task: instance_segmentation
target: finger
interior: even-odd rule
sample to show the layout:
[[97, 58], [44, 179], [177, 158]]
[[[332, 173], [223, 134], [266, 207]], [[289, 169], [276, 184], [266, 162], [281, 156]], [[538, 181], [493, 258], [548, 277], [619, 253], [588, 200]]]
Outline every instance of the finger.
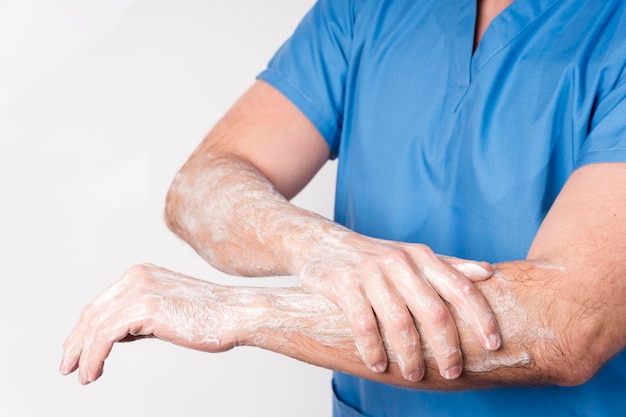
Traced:
[[79, 365], [79, 379], [82, 384], [88, 384], [95, 381], [102, 375], [106, 358], [109, 356], [115, 342], [123, 339], [129, 335], [129, 328], [125, 325], [126, 321], [124, 317], [120, 317], [120, 315], [112, 315], [101, 323], [94, 327], [92, 334], [87, 339], [80, 358]]
[[422, 328], [424, 338], [428, 344], [442, 376], [447, 379], [457, 378], [462, 372], [462, 357], [460, 349], [460, 345], [455, 323], [445, 304], [439, 295], [427, 281], [416, 275], [408, 267], [389, 270], [389, 276], [394, 276], [397, 282], [396, 286], [405, 300], [410, 311], [420, 324]]
[[91, 342], [87, 348], [83, 350], [83, 352], [80, 357], [79, 366], [79, 382], [84, 385], [90, 384], [98, 379], [103, 373], [104, 365], [104, 361], [112, 349], [114, 343], [108, 343], [99, 340]]
[[80, 356], [81, 350], [81, 346], [73, 342], [72, 334], [64, 344], [63, 354], [61, 362], [59, 369], [60, 373], [64, 375], [68, 375], [74, 372], [78, 367], [78, 360]]
[[461, 273], [456, 269], [438, 259], [422, 263], [422, 273], [428, 281], [445, 300], [452, 304], [462, 319], [472, 330], [482, 347], [488, 350], [497, 350], [501, 345], [501, 339], [498, 324], [489, 304], [480, 291], [466, 275]]
[[366, 366], [376, 373], [383, 373], [387, 368], [388, 362], [383, 342], [379, 330], [377, 321], [371, 306], [361, 293], [357, 295], [347, 293], [339, 298], [339, 307], [343, 310], [346, 317], [350, 324], [358, 350]]
[[87, 338], [79, 359], [78, 374], [79, 382], [84, 385], [88, 384], [97, 380], [102, 375], [104, 363], [104, 360], [112, 348], [112, 343], [105, 340], [102, 335], [102, 330], [96, 329], [91, 336]]
[[405, 379], [414, 382], [421, 380], [424, 375], [425, 369], [420, 340], [414, 321], [403, 299], [399, 295], [395, 288], [383, 282], [378, 284], [376, 288], [370, 288], [367, 293], [387, 340], [390, 349], [395, 355], [400, 369]]
[[82, 311], [79, 319], [66, 340], [63, 345], [63, 354], [59, 370], [64, 375], [68, 375], [74, 372], [78, 368], [80, 355], [81, 355], [83, 346], [84, 336], [86, 332], [92, 311], [91, 306], [87, 305]]
[[476, 261], [472, 261], [459, 258], [439, 255], [440, 259], [447, 263], [459, 272], [463, 274], [469, 279], [474, 282], [484, 281], [493, 275], [493, 269], [492, 265], [486, 262]]

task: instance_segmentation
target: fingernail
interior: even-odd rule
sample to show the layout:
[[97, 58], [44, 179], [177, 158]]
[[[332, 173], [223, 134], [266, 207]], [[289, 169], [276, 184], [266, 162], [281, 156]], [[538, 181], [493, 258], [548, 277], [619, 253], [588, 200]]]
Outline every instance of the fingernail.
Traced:
[[458, 270], [466, 275], [475, 276], [487, 278], [493, 274], [481, 266], [474, 263], [467, 262], [462, 264], [454, 265]]
[[487, 348], [490, 350], [495, 350], [499, 349], [501, 345], [501, 341], [500, 337], [496, 334], [490, 334], [487, 338]]
[[95, 371], [91, 371], [89, 374], [89, 383], [95, 382], [97, 380], [102, 376], [103, 372], [103, 368], [101, 368]]
[[447, 379], [450, 380], [458, 378], [461, 375], [462, 369], [460, 366], [456, 366], [449, 369], [445, 372], [443, 376]]
[[372, 366], [372, 370], [377, 373], [384, 373], [387, 367], [387, 363], [383, 361], [382, 361]]
[[69, 361], [64, 357], [61, 362], [59, 369], [60, 373], [64, 375], [68, 375], [69, 374], [71, 369], [70, 366]]
[[424, 374], [424, 370], [422, 369], [409, 373], [409, 375], [407, 379], [412, 382], [416, 382], [421, 380], [423, 378]]

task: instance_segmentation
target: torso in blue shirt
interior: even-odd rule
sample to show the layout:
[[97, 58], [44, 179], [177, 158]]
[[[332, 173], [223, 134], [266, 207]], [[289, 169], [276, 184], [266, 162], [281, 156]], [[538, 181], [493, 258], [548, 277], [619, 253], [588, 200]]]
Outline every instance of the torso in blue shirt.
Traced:
[[[321, 0], [304, 19], [291, 39], [281, 48], [260, 77], [278, 88], [314, 122], [339, 160], [335, 220], [363, 234], [389, 239], [427, 244], [438, 253], [495, 262], [524, 258], [536, 231], [567, 178], [580, 165], [602, 162], [626, 162], [626, 1], [517, 0], [491, 23], [477, 49], [472, 52], [476, 6], [474, 0]], [[553, 415], [609, 416], [626, 415], [626, 355], [624, 351], [588, 383], [579, 387], [510, 388], [456, 393], [441, 393], [400, 389], [341, 374], [335, 374], [335, 415], [350, 416], [506, 416]]]

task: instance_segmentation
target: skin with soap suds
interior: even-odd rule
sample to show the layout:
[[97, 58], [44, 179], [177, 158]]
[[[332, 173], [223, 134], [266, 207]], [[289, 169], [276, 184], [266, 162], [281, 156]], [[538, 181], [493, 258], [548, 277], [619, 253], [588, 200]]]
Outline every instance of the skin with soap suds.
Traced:
[[[461, 377], [452, 381], [443, 379], [427, 340], [421, 347], [425, 364], [424, 378], [419, 383], [407, 379], [398, 365], [402, 360], [392, 351], [384, 326], [382, 332], [389, 361], [389, 368], [383, 373], [373, 373], [360, 362], [351, 329], [340, 309], [325, 298], [302, 288], [280, 289], [231, 288], [219, 286], [149, 265], [142, 265], [132, 268], [84, 310], [77, 325], [66, 342], [61, 367], [63, 374], [79, 370], [80, 382], [93, 382], [101, 375], [103, 363], [114, 343], [121, 340], [152, 336], [189, 348], [210, 352], [220, 352], [239, 345], [258, 346], [315, 364], [387, 383], [418, 388], [450, 390], [495, 386], [549, 384], [574, 385], [586, 381], [613, 355], [623, 348], [626, 338], [621, 331], [625, 327], [626, 308], [622, 302], [626, 287], [616, 260], [626, 247], [597, 236], [610, 236], [616, 229], [626, 233], [622, 216], [613, 207], [601, 206], [602, 211], [613, 211], [608, 224], [598, 224], [594, 216], [586, 217], [593, 227], [577, 221], [576, 227], [568, 228], [549, 222], [540, 230], [529, 256], [539, 260], [510, 262], [497, 265], [493, 276], [476, 284], [491, 305], [499, 323], [503, 339], [502, 347], [494, 352], [483, 349], [454, 307], [449, 307], [460, 337], [465, 370]], [[582, 188], [598, 194], [581, 205], [584, 210], [593, 213], [595, 204], [616, 194], [626, 201], [625, 190], [615, 189], [601, 199], [602, 189], [594, 184], [585, 171], [598, 172], [593, 177], [602, 182], [611, 167], [597, 165], [580, 170], [555, 207], [556, 213], [569, 209]], [[566, 250], [556, 249], [551, 237], [565, 233], [571, 243]], [[456, 261], [457, 269], [468, 272], [464, 261]], [[594, 236], [595, 245], [587, 245], [589, 236]], [[424, 330], [419, 321], [416, 326], [420, 335]], [[594, 286], [599, 276], [603, 285]], [[626, 182], [626, 168], [620, 173]]]
[[[459, 261], [455, 273], [450, 274], [451, 262], [418, 245], [414, 247], [357, 236], [320, 217], [286, 204], [312, 177], [329, 155], [327, 146], [316, 131], [291, 104], [265, 84], [257, 83], [199, 148], [175, 182], [169, 199], [167, 220], [172, 228], [208, 261], [224, 270], [244, 275], [299, 274], [307, 288], [283, 289], [228, 288], [217, 286], [150, 265], [135, 266], [85, 310], [66, 343], [60, 371], [66, 374], [78, 369], [81, 382], [86, 383], [99, 378], [104, 360], [115, 341], [154, 336], [187, 347], [215, 353], [240, 345], [259, 346], [318, 365], [389, 383], [423, 389], [449, 390], [545, 384], [574, 385], [588, 381], [603, 364], [626, 346], [626, 262], [626, 167], [622, 164], [601, 163], [575, 170], [546, 217], [525, 259], [499, 264], [493, 277], [489, 278], [491, 269], [479, 263]], [[484, 295], [499, 322], [503, 346], [495, 351], [484, 349], [497, 343], [479, 327], [471, 314], [463, 313], [464, 297], [475, 295], [475, 287]], [[478, 2], [475, 47], [491, 19], [511, 1]], [[372, 370], [388, 358], [390, 366], [383, 372], [373, 373], [360, 361], [357, 350]], [[462, 353], [464, 373], [454, 380], [452, 372]], [[429, 312], [407, 327], [412, 311]], [[423, 328], [442, 319], [455, 324]], [[432, 291], [423, 299], [423, 288], [430, 286]], [[407, 264], [414, 275], [407, 279]], [[478, 303], [474, 312], [485, 311]]]
[[[174, 180], [168, 198], [168, 225], [191, 244], [202, 257], [225, 272], [249, 276], [290, 274], [299, 276], [304, 287], [326, 297], [344, 312], [366, 364], [375, 372], [383, 372], [387, 365], [387, 358], [378, 327], [386, 329], [390, 348], [400, 360], [404, 377], [415, 382], [423, 376], [424, 366], [420, 347], [424, 340], [428, 342], [444, 376], [454, 378], [460, 374], [462, 362], [457, 331], [444, 300], [452, 304], [465, 319], [485, 349], [494, 350], [501, 345], [497, 324], [488, 304], [472, 282], [488, 279], [491, 273], [489, 264], [436, 256], [427, 246], [380, 240], [360, 235], [322, 217], [292, 205], [251, 165], [232, 155], [211, 156], [203, 151], [189, 161]], [[423, 327], [422, 335], [417, 332], [412, 317], [416, 317]], [[465, 274], [454, 267], [457, 263], [464, 266]], [[201, 168], [202, 174], [190, 174]], [[180, 208], [173, 214], [171, 207]]]
[[[584, 381], [626, 345], [625, 305], [626, 285], [621, 277], [626, 274], [626, 265], [622, 259], [626, 249], [626, 170], [623, 164], [606, 164], [584, 166], [573, 173], [548, 213], [529, 250], [527, 259], [498, 264], [498, 271], [504, 271], [515, 295], [515, 309], [508, 309], [512, 317], [499, 316], [499, 326], [511, 329], [523, 310], [538, 318], [538, 325], [518, 334], [519, 340], [504, 342], [498, 353], [507, 354], [507, 347], [526, 346], [530, 354], [530, 364], [519, 368], [504, 368], [468, 375], [476, 389], [495, 382], [501, 385], [521, 385], [551, 383], [571, 385]], [[324, 256], [323, 236], [335, 226], [327, 225], [308, 235], [306, 222], [285, 223], [280, 235], [265, 234], [265, 217], [275, 220], [283, 214], [292, 220], [303, 213], [279, 198], [267, 198], [278, 203], [273, 213], [250, 210], [248, 221], [259, 227], [242, 226], [230, 244], [214, 245], [201, 226], [226, 228], [234, 223], [203, 209], [209, 204], [218, 204], [229, 183], [226, 179], [217, 188], [197, 180], [217, 166], [217, 172], [232, 162], [234, 181], [260, 180], [286, 199], [293, 197], [311, 178], [328, 158], [328, 146], [317, 130], [297, 108], [278, 92], [263, 82], [257, 82], [228, 113], [194, 153], [181, 172], [182, 188], [175, 183], [170, 191], [166, 216], [170, 228], [202, 254], [207, 245], [216, 266], [221, 268], [244, 261], [278, 273], [300, 274], [301, 268], [289, 269], [289, 249], [297, 265], [312, 263], [332, 264], [332, 256]], [[372, 293], [379, 298], [378, 307], [394, 299], [392, 288], [400, 290], [401, 274], [384, 259], [390, 255], [394, 265], [410, 265], [416, 280], [423, 280], [424, 265], [439, 273], [439, 285], [451, 275], [429, 265], [433, 255], [417, 244], [415, 252], [406, 253], [407, 247], [395, 242], [385, 242], [346, 234], [338, 242], [358, 248], [364, 260], [351, 276], [339, 276], [337, 281], [345, 283], [341, 297], [353, 301], [352, 296], [368, 301]], [[442, 328], [421, 337], [407, 338], [402, 330], [390, 331], [395, 327], [382, 310], [379, 318], [381, 332], [405, 337], [401, 343], [388, 342], [392, 352], [406, 352], [421, 345], [428, 345], [442, 333]], [[489, 290], [496, 280], [483, 278], [469, 287], [478, 287], [494, 309], [502, 302]], [[443, 358], [450, 347], [459, 348], [466, 362], [465, 348], [475, 346], [459, 331], [460, 347], [451, 338], [440, 352]], [[457, 297], [446, 310], [454, 317], [467, 291], [467, 282], [454, 286]], [[371, 368], [377, 358], [377, 343], [362, 346], [366, 362]], [[329, 360], [328, 367], [341, 366], [341, 361], [332, 361], [333, 351], [320, 351], [321, 360], [311, 353], [310, 363]], [[421, 324], [437, 322], [442, 311], [440, 301], [429, 315], [417, 320]], [[428, 301], [411, 295], [419, 292], [415, 286], [403, 293], [402, 302], [415, 297], [414, 303]], [[483, 364], [472, 360], [472, 369], [493, 369], [493, 362], [484, 359]], [[527, 357], [515, 355], [501, 358], [509, 363], [527, 363]], [[362, 279], [372, 267], [382, 273], [372, 282]], [[188, 226], [181, 214], [190, 206], [190, 224], [200, 227], [200, 231]], [[420, 361], [409, 356], [413, 361], [404, 368], [420, 372]], [[370, 316], [366, 320], [370, 330], [379, 329]], [[359, 341], [363, 338], [353, 322], [351, 328]], [[472, 268], [466, 265], [462, 276], [470, 277]], [[332, 300], [334, 289], [331, 285], [325, 296]], [[363, 291], [363, 285], [382, 291]], [[440, 389], [458, 389], [454, 383]], [[401, 305], [394, 311], [404, 312]], [[454, 368], [449, 361], [447, 370]]]
[[[198, 292], [204, 296], [169, 298], [164, 304], [151, 293], [174, 294], [152, 286], [152, 267], [139, 266], [126, 273], [120, 284], [87, 307], [67, 341], [61, 370], [66, 374], [77, 369], [82, 383], [96, 379], [112, 346], [117, 340], [153, 335], [190, 348], [216, 352], [242, 344], [258, 346], [318, 365], [387, 383], [427, 389], [456, 390], [494, 386], [575, 385], [588, 381], [606, 362], [626, 346], [626, 264], [622, 258], [626, 250], [626, 164], [603, 163], [584, 166], [573, 173], [546, 216], [525, 259], [497, 264], [495, 276], [471, 279], [494, 310], [503, 335], [502, 347], [493, 353], [485, 349], [450, 302], [446, 307], [455, 324], [465, 370], [459, 379], [447, 380], [440, 376], [445, 372], [429, 351], [429, 341], [419, 319], [415, 331], [422, 336], [422, 344], [405, 343], [411, 349], [418, 349], [424, 364], [424, 377], [418, 383], [404, 377], [408, 369], [419, 371], [419, 361], [404, 366], [404, 373], [395, 364], [397, 354], [388, 332], [391, 327], [381, 323], [380, 330], [386, 343], [390, 367], [383, 373], [372, 373], [357, 356], [354, 339], [329, 345], [333, 329], [323, 327], [328, 315], [320, 316], [289, 303], [274, 304], [283, 289], [262, 290], [257, 303], [248, 302], [240, 309], [261, 321], [254, 331], [237, 321], [236, 290], [205, 283]], [[257, 83], [215, 131], [224, 141], [206, 157], [206, 144], [199, 147], [199, 156], [190, 161], [192, 171], [201, 177], [218, 155], [224, 165], [235, 151], [237, 161], [246, 160], [241, 177], [263, 178], [286, 198], [293, 196], [312, 176], [327, 157], [328, 147], [317, 131], [291, 103], [269, 86]], [[270, 237], [252, 225], [263, 226], [263, 219], [240, 225], [242, 240], [252, 237], [253, 245], [245, 247], [227, 239], [229, 223], [215, 218], [213, 213], [201, 207], [221, 195], [205, 195], [200, 191], [206, 186], [187, 171], [176, 181], [191, 182], [185, 193], [170, 193], [168, 222], [202, 254], [202, 242], [211, 243], [209, 230], [221, 239], [220, 245], [235, 265], [263, 272], [289, 273], [290, 258], [281, 266], [280, 257], [290, 250], [299, 266], [310, 250], [321, 250], [314, 234], [299, 242], [295, 237], [304, 223], [278, 225], [281, 234], [274, 239], [294, 245], [274, 246]], [[347, 234], [359, 247], [368, 246], [395, 255], [407, 246]], [[194, 312], [197, 337], [166, 311], [181, 319], [181, 312]], [[282, 152], [286, 145], [288, 149], [311, 146], [273, 164], [262, 157]], [[178, 274], [160, 272], [179, 287], [200, 285]], [[297, 326], [301, 332], [282, 332], [275, 323], [293, 326], [289, 314], [304, 318]], [[463, 260], [456, 260], [462, 274], [469, 279], [471, 271]], [[418, 259], [433, 260], [425, 249], [418, 246]], [[316, 222], [322, 233], [332, 228], [327, 220]], [[184, 227], [174, 224], [178, 215], [190, 217]], [[288, 219], [300, 210], [284, 204]], [[303, 299], [311, 295], [304, 288], [284, 290], [300, 292]], [[388, 268], [385, 257], [374, 266]], [[403, 265], [396, 255], [390, 265]], [[316, 341], [317, 332], [324, 334], [324, 342]], [[490, 273], [489, 265], [475, 263]], [[220, 251], [204, 253], [207, 259]], [[267, 214], [270, 221], [281, 213]], [[458, 285], [460, 293], [465, 294], [465, 285]], [[193, 229], [199, 236], [186, 236]], [[249, 147], [251, 156], [241, 152]], [[438, 256], [450, 266], [453, 262]], [[275, 201], [285, 204], [279, 195]], [[197, 186], [198, 194], [189, 191]], [[213, 261], [219, 266], [219, 255]], [[216, 323], [230, 324], [216, 327]]]
[[[152, 336], [186, 347], [207, 352], [221, 352], [240, 345], [250, 345], [274, 350], [297, 357], [296, 353], [288, 351], [289, 344], [283, 345], [275, 338], [276, 334], [287, 335], [288, 341], [305, 340], [311, 345], [341, 351], [342, 356], [351, 365], [342, 370], [354, 372], [353, 366], [360, 366], [359, 356], [349, 324], [340, 310], [326, 298], [302, 288], [284, 288], [224, 287], [190, 277], [152, 265], [138, 265], [128, 271], [84, 310], [79, 323], [66, 343], [62, 371], [68, 373], [80, 367], [79, 378], [82, 383], [94, 382], [102, 373], [103, 362], [115, 342], [135, 337]], [[528, 358], [528, 352], [516, 350], [505, 354], [506, 348], [498, 352], [486, 352], [476, 341], [465, 353], [468, 371], [476, 371], [478, 361], [491, 370], [504, 366], [522, 366], [530, 364], [530, 360], [516, 360], [511, 358]], [[390, 363], [389, 375], [402, 371], [398, 365], [401, 361], [385, 343]], [[428, 344], [424, 344], [424, 357], [429, 368], [436, 368], [434, 356]], [[471, 331], [466, 325], [460, 324], [461, 333], [470, 335]], [[510, 336], [518, 330], [508, 328], [505, 336]]]
[[[555, 325], [556, 318], [538, 314], [536, 306], [524, 299], [524, 290], [534, 283], [509, 279], [508, 273], [523, 268], [526, 273], [545, 273], [546, 268], [537, 264], [497, 267], [491, 279], [478, 284], [488, 299], [493, 301], [495, 315], [502, 324], [503, 347], [496, 351], [485, 350], [475, 339], [470, 329], [452, 307], [453, 316], [463, 342], [464, 370], [462, 377], [453, 380], [442, 378], [429, 343], [424, 343], [425, 376], [419, 381], [409, 381], [404, 376], [401, 361], [389, 347], [386, 332], [382, 332], [389, 361], [388, 370], [383, 373], [373, 373], [363, 365], [349, 325], [340, 309], [324, 297], [303, 288], [277, 288], [227, 287], [196, 279], [153, 265], [134, 266], [84, 309], [81, 318], [65, 344], [61, 370], [65, 375], [79, 368], [79, 380], [86, 384], [101, 377], [105, 359], [116, 342], [151, 336], [188, 348], [215, 353], [243, 345], [264, 348], [321, 366], [397, 385], [426, 389], [461, 389], [502, 385], [503, 374], [514, 372], [508, 379], [509, 384], [533, 377], [535, 383], [555, 382], [553, 373], [548, 379], [541, 372], [565, 352], [563, 342], [555, 332], [561, 325]], [[564, 269], [548, 267], [552, 274], [565, 274]], [[417, 322], [418, 331], [423, 332], [421, 325]]]

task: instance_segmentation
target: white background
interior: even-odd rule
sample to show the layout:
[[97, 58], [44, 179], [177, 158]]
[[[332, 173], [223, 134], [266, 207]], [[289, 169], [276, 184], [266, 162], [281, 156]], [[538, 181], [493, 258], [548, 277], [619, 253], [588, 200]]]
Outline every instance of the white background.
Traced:
[[[84, 305], [133, 264], [147, 261], [212, 281], [240, 284], [242, 280], [222, 276], [167, 230], [162, 219], [164, 197], [172, 177], [204, 135], [254, 79], [312, 4], [314, 0], [201, 0], [163, 1], [0, 0], [0, 257], [2, 269], [0, 299], [0, 416], [301, 416], [330, 416], [330, 372], [249, 347], [214, 355], [187, 350], [152, 339], [115, 346], [101, 380], [87, 387], [79, 386], [75, 375], [63, 378], [58, 372], [62, 344]], [[335, 166], [330, 163], [295, 202], [331, 217]], [[294, 284], [294, 278], [279, 280], [282, 285]]]

